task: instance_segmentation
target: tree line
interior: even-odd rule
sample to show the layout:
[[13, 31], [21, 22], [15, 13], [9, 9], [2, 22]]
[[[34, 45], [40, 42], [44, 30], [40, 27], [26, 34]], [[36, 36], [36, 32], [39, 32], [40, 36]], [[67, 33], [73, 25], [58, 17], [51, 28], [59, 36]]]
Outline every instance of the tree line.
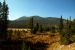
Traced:
[[53, 33], [55, 33], [57, 30], [59, 32], [61, 37], [59, 38], [61, 38], [61, 42], [59, 43], [64, 44], [69, 44], [75, 42], [75, 30], [74, 32], [75, 28], [75, 20], [71, 20], [71, 16], [70, 15], [69, 19], [64, 20], [62, 16], [61, 16], [60, 20], [60, 24], [56, 25], [58, 26], [56, 29], [55, 25], [50, 27], [45, 27], [45, 31], [44, 28], [41, 24], [38, 23], [34, 24], [33, 25], [34, 21], [34, 18], [32, 16], [30, 19], [30, 25], [29, 23], [30, 27], [29, 28], [31, 29], [31, 33], [36, 34], [38, 32], [42, 32], [40, 33], [50, 31]]
[[70, 15], [69, 19], [66, 20], [66, 23], [64, 23], [62, 16], [61, 16], [59, 29], [61, 37], [61, 44], [70, 44], [74, 42], [75, 42], [75, 30], [74, 32], [75, 28], [75, 20], [71, 20], [71, 16]]

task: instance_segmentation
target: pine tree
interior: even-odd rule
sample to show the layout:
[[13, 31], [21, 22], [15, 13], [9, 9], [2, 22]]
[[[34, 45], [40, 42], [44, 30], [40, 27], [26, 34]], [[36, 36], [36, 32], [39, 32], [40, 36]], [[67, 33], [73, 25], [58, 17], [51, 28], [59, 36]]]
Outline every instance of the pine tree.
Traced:
[[37, 32], [39, 28], [39, 24], [37, 22], [36, 26]]
[[55, 27], [56, 26], [52, 26], [51, 30], [53, 34], [54, 33], [56, 32]]
[[39, 27], [39, 31], [42, 33], [43, 32], [43, 28], [41, 24]]
[[69, 33], [71, 29], [71, 15], [70, 17], [69, 28]]
[[[2, 3], [0, 1], [0, 32], [1, 32], [2, 22]], [[1, 33], [0, 33], [0, 34], [1, 34]]]
[[33, 30], [33, 34], [36, 34], [39, 28], [39, 24], [37, 22]]
[[68, 34], [69, 38], [68, 36], [69, 40], [69, 43], [72, 43], [71, 38], [73, 34], [71, 31], [71, 23], [72, 25], [71, 20], [71, 15], [70, 18], [69, 27], [68, 31], [69, 30]]
[[68, 27], [69, 22], [67, 17], [67, 23], [66, 23]]
[[[65, 28], [66, 26], [66, 31], [63, 31], [63, 28], [61, 30], [61, 43], [64, 44], [68, 44], [72, 43], [71, 38], [72, 40], [71, 36], [72, 38], [71, 27], [71, 16], [69, 21], [67, 18], [67, 22]], [[60, 25], [63, 27], [62, 24]], [[65, 30], [65, 29], [64, 28], [64, 30]]]
[[33, 21], [33, 17], [31, 17], [30, 20], [29, 25], [31, 26], [29, 26], [31, 30], [31, 33], [33, 33], [33, 27], [34, 29]]
[[8, 20], [7, 22], [8, 12], [8, 6], [5, 1], [5, 0], [4, 1], [3, 3], [0, 3], [0, 7], [1, 5], [0, 10], [0, 32], [1, 30], [0, 35], [0, 39], [7, 39], [7, 26]]
[[63, 30], [63, 26], [64, 28], [63, 24], [63, 20], [62, 15], [60, 19], [60, 24], [59, 29], [61, 37], [61, 44], [65, 44], [67, 42], [67, 38], [65, 36], [65, 32]]
[[60, 22], [60, 27], [59, 25], [60, 34], [63, 30], [63, 19], [61, 15]]

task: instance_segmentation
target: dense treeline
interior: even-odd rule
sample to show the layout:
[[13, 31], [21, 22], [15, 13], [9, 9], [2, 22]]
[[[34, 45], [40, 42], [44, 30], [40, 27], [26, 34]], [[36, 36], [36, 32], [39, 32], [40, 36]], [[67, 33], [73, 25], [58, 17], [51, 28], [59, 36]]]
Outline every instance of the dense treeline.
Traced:
[[[33, 17], [30, 19], [31, 23], [30, 21], [31, 25], [30, 24], [31, 28], [31, 32], [34, 34], [36, 34], [38, 32], [44, 32], [51, 31], [53, 33], [57, 32], [56, 31], [60, 32], [61, 40], [61, 44], [69, 44], [75, 42], [74, 38], [75, 40], [75, 30], [74, 32], [75, 28], [75, 20], [71, 20], [71, 16], [69, 19], [68, 21], [68, 19], [64, 21], [62, 15], [60, 19], [60, 24], [56, 26], [58, 27], [55, 27], [55, 25], [53, 25], [49, 27], [47, 26], [48, 27], [44, 27], [38, 23], [34, 24], [33, 25], [34, 20], [33, 22], [34, 18]], [[44, 28], [45, 28], [45, 29], [44, 30]]]

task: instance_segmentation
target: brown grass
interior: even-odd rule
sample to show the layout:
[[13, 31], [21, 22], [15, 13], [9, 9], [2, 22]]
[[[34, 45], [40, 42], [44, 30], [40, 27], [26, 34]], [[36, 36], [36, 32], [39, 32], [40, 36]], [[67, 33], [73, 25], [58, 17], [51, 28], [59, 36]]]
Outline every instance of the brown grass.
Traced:
[[[56, 35], [52, 36], [50, 32], [41, 33], [37, 34], [32, 34], [29, 32], [25, 33], [27, 32], [22, 32], [22, 30], [19, 32], [21, 32], [20, 39], [18, 37], [18, 40], [24, 39], [25, 41], [29, 41], [33, 43], [41, 42], [46, 43], [48, 43], [49, 44], [47, 50], [75, 50], [75, 43], [68, 45], [60, 45], [59, 40], [60, 42], [60, 34], [58, 32], [54, 34]], [[17, 38], [17, 37], [13, 31], [12, 38], [12, 39], [16, 40]]]

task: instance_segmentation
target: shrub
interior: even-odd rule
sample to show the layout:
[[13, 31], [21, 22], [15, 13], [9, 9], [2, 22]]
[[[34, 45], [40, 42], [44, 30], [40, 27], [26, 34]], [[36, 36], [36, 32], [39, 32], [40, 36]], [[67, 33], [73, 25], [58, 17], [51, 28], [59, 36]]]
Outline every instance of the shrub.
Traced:
[[52, 26], [51, 31], [53, 33], [55, 33], [56, 32], [55, 27], [56, 26]]

